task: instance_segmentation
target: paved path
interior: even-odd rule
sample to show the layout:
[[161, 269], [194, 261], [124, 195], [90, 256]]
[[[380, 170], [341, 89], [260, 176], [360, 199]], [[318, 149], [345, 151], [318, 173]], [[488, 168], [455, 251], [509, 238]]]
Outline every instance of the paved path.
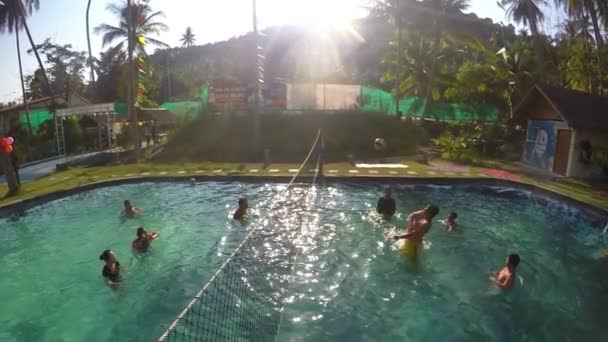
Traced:
[[[23, 167], [19, 170], [21, 181], [31, 181], [39, 178], [45, 176], [54, 172], [57, 164], [63, 163], [85, 158], [96, 155], [103, 152], [95, 152], [84, 154], [64, 157], [60, 157], [32, 165]], [[0, 176], [0, 184], [6, 183], [4, 176]]]

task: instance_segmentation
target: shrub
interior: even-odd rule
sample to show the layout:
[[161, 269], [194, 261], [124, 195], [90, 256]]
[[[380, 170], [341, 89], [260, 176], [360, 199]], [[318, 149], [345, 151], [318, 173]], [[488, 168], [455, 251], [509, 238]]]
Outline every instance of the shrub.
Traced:
[[601, 168], [604, 174], [608, 176], [608, 151], [604, 150], [594, 150], [592, 154], [591, 159], [592, 163]]

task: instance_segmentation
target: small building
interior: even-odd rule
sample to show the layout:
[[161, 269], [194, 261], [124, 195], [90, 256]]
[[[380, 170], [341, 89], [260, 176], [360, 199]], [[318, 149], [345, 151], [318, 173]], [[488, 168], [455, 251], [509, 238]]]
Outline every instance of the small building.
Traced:
[[[0, 107], [0, 128], [2, 133], [7, 132], [19, 124], [23, 127], [27, 127], [27, 117], [25, 111], [25, 106], [22, 102], [12, 106]], [[53, 118], [53, 116], [49, 109], [52, 105], [51, 96], [28, 101], [28, 105], [30, 121], [34, 132], [43, 122]], [[87, 99], [73, 91], [66, 95], [55, 95], [54, 99], [59, 108], [66, 107], [74, 107], [92, 104]]]
[[590, 161], [594, 150], [608, 150], [608, 97], [597, 96], [586, 93], [553, 86], [536, 85], [527, 95], [514, 111], [515, 118], [527, 120], [526, 140], [523, 153], [522, 160], [525, 164], [563, 176], [585, 178], [600, 176], [602, 171]]

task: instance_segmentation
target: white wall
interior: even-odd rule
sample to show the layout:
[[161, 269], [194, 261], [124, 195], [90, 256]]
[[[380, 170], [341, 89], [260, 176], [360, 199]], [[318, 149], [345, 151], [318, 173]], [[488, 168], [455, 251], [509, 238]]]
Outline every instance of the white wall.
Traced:
[[598, 148], [604, 149], [608, 149], [608, 132], [595, 132], [591, 131], [575, 130], [574, 132], [569, 165], [568, 170], [568, 177], [588, 178], [601, 175], [602, 171], [597, 167], [583, 163], [580, 159], [581, 152], [580, 143], [585, 140], [589, 140], [594, 150]]

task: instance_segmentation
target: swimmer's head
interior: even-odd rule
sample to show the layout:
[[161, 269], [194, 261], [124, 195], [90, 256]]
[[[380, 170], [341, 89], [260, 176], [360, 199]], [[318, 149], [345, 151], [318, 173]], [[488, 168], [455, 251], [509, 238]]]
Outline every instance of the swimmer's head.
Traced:
[[517, 267], [520, 261], [520, 258], [518, 254], [511, 254], [507, 257], [506, 264], [508, 265], [513, 267], [513, 268]]
[[131, 209], [132, 207], [132, 205], [129, 200], [125, 200], [124, 203], [124, 207], [127, 209]]
[[439, 213], [439, 209], [437, 206], [433, 205], [429, 205], [425, 210], [428, 215], [430, 216], [429, 218], [431, 219], [435, 217]]
[[451, 212], [449, 216], [449, 219], [454, 220], [458, 218], [458, 214], [455, 212]]
[[390, 198], [392, 194], [392, 189], [389, 187], [387, 187], [386, 189], [385, 187], [384, 194], [386, 198]]
[[147, 233], [144, 228], [145, 227], [139, 227], [137, 230], [136, 234], [138, 238], [142, 238], [141, 237], [146, 235]]
[[114, 255], [113, 251], [108, 249], [109, 250], [105, 250], [100, 256], [99, 259], [104, 261], [107, 263], [113, 263], [116, 259], [115, 255]]
[[194, 178], [190, 178], [190, 183], [191, 185], [195, 185], [196, 183], [196, 179]]
[[245, 198], [240, 198], [238, 202], [239, 208], [244, 208], [244, 209], [248, 208], [248, 200]]

